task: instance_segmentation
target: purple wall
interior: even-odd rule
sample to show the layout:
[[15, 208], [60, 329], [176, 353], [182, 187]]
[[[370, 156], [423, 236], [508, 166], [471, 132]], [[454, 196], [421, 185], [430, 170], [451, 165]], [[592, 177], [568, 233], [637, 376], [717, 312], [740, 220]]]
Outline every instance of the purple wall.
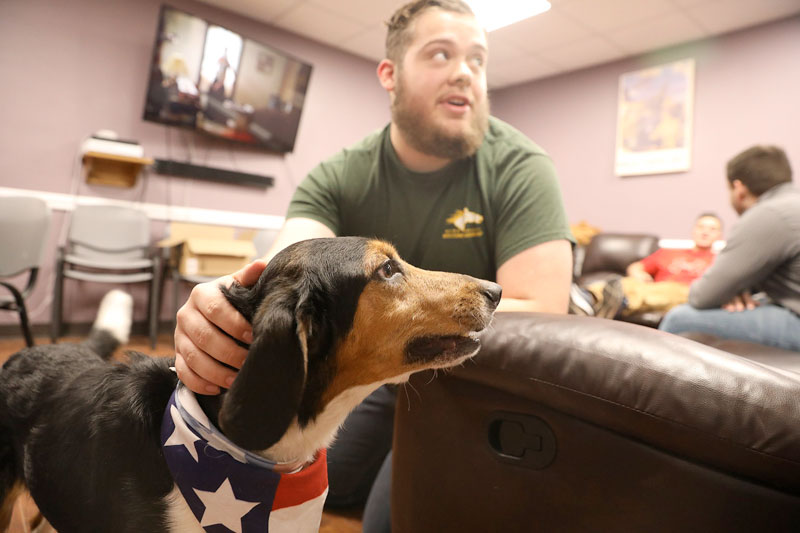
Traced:
[[[220, 24], [253, 39], [285, 51], [314, 65], [294, 152], [283, 157], [211, 139], [189, 131], [146, 122], [141, 119], [160, 0], [72, 0], [63, 3], [44, 0], [4, 0], [0, 2], [0, 112], [0, 187], [6, 187], [172, 205], [283, 216], [296, 183], [318, 162], [389, 121], [388, 98], [376, 79], [376, 64], [295, 35], [198, 2], [171, 0], [169, 4]], [[140, 140], [148, 157], [185, 160], [190, 149], [195, 162], [209, 166], [274, 176], [275, 186], [266, 190], [204, 181], [153, 175], [130, 190], [85, 184], [78, 161], [80, 143], [98, 129], [114, 129], [122, 138]], [[67, 281], [65, 289], [65, 315], [69, 321], [89, 322], [107, 286]], [[33, 323], [48, 323], [53, 269], [45, 267], [31, 302]], [[56, 210], [46, 266], [52, 264], [65, 213]], [[137, 289], [135, 320], [144, 320], [146, 291]], [[0, 323], [16, 323], [15, 315], [0, 312]], [[165, 224], [154, 223], [154, 237], [159, 237]]]
[[[6, 0], [0, 4], [0, 62], [3, 127], [0, 131], [0, 174], [3, 186], [68, 193], [72, 184], [76, 154], [82, 140], [99, 129], [112, 129], [122, 137], [140, 140], [148, 157], [186, 159], [190, 145], [196, 163], [275, 176], [276, 187], [254, 193], [252, 188], [153, 175], [148, 182], [143, 201], [283, 215], [296, 182], [320, 160], [382, 125], [389, 119], [388, 98], [378, 83], [373, 63], [277, 29], [197, 2], [175, 0], [174, 6], [223, 25], [246, 36], [288, 52], [314, 65], [294, 153], [282, 157], [210, 139], [186, 130], [161, 126], [141, 119], [160, 2], [155, 0], [118, 1], [90, 0], [53, 1], [41, 0]], [[133, 199], [129, 190], [81, 185], [82, 194]]]
[[[729, 206], [724, 168], [728, 158], [756, 143], [775, 143], [785, 148], [797, 176], [800, 168], [800, 16], [790, 19], [666, 50], [656, 55], [620, 61], [496, 91], [492, 94], [493, 114], [515, 125], [547, 150], [553, 158], [559, 172], [570, 222], [584, 220], [605, 230], [652, 232], [664, 238], [688, 238], [694, 217], [702, 211], [717, 211], [729, 228], [736, 220], [735, 212]], [[618, 81], [620, 74], [688, 57], [695, 57], [695, 110], [691, 170], [683, 173], [621, 178], [614, 175], [614, 161]]]
[[[141, 121], [145, 88], [160, 2], [156, 0], [71, 0], [65, 3], [40, 0], [0, 0], [0, 117], [0, 187], [113, 198], [179, 206], [282, 215], [296, 183], [319, 161], [388, 121], [388, 99], [375, 78], [375, 64], [294, 35], [191, 0], [173, 0], [172, 4], [290, 53], [315, 65], [294, 153], [280, 157], [233, 146], [190, 132]], [[729, 226], [736, 218], [727, 203], [723, 167], [729, 156], [758, 141], [783, 144], [796, 168], [800, 166], [800, 105], [796, 96], [800, 80], [800, 16], [648, 57], [622, 61], [493, 92], [494, 113], [524, 131], [551, 153], [558, 167], [571, 222], [585, 220], [606, 230], [650, 231], [669, 238], [687, 237], [695, 213], [715, 209]], [[613, 172], [617, 80], [622, 73], [684, 57], [694, 57], [697, 63], [693, 159], [691, 172], [659, 176], [616, 178]], [[276, 186], [265, 191], [195, 180], [151, 175], [144, 186], [127, 189], [85, 185], [78, 159], [80, 141], [98, 129], [114, 129], [124, 138], [139, 139], [149, 157], [185, 160], [190, 149], [196, 163], [275, 176]], [[69, 282], [65, 296], [68, 321], [90, 322], [105, 286]], [[31, 302], [33, 322], [48, 323], [53, 270], [45, 268]], [[45, 265], [52, 264], [54, 250], [63, 233], [64, 212], [56, 211]], [[136, 291], [136, 320], [144, 319], [145, 292]], [[17, 323], [13, 314], [1, 313], [0, 324]], [[163, 230], [163, 224], [154, 224], [154, 235]], [[161, 317], [171, 314], [166, 304]]]

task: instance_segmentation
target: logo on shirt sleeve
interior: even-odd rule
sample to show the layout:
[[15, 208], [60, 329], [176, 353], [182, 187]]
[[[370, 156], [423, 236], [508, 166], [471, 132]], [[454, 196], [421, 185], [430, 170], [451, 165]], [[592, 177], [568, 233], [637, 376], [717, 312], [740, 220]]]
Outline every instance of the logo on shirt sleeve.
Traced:
[[446, 228], [441, 238], [448, 239], [475, 238], [484, 235], [482, 225], [484, 218], [481, 214], [471, 211], [466, 207], [455, 211], [451, 216], [446, 219], [446, 222], [455, 228]]

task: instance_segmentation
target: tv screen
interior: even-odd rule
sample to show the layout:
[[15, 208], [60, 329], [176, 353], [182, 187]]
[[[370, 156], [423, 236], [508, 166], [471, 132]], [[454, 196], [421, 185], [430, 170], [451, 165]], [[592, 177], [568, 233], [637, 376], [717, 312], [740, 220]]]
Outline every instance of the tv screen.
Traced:
[[303, 104], [312, 69], [310, 65], [273, 48], [244, 37], [221, 26], [165, 5], [161, 9], [151, 66], [144, 115], [145, 120], [194, 129], [216, 136], [280, 152], [289, 152], [293, 150]]

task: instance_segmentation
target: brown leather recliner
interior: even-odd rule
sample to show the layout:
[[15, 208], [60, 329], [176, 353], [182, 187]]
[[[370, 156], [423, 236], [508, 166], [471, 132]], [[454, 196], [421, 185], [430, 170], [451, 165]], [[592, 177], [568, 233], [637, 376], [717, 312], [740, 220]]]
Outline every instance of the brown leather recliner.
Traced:
[[[593, 237], [584, 249], [581, 258], [580, 273], [577, 278], [578, 285], [585, 287], [594, 282], [601, 281], [607, 281], [612, 278], [626, 275], [626, 269], [630, 264], [640, 260], [654, 252], [658, 249], [659, 238], [653, 234], [601, 233]], [[648, 311], [634, 314], [620, 318], [620, 320], [653, 327], [657, 327], [665, 313]]]
[[[576, 316], [516, 313], [498, 315], [490, 331], [484, 334], [482, 352], [461, 367], [434, 379], [425, 373], [412, 377], [412, 385], [398, 399], [395, 425], [392, 500], [393, 533], [460, 532], [782, 532], [800, 532], [800, 372], [751, 360], [680, 337], [629, 323]], [[793, 362], [792, 352], [769, 360]]]
[[606, 280], [609, 276], [620, 275], [625, 275], [628, 265], [649, 255], [658, 249], [659, 238], [655, 235], [649, 234], [600, 233], [591, 240], [584, 250], [580, 274], [577, 281], [582, 285], [599, 280]]

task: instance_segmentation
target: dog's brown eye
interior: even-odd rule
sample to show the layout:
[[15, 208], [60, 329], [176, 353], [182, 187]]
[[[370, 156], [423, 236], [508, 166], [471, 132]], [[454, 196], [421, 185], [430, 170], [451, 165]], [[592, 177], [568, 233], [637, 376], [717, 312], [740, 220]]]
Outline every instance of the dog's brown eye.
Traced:
[[379, 276], [383, 278], [388, 280], [396, 275], [401, 274], [401, 270], [395, 261], [391, 260], [388, 260], [379, 267], [378, 272]]

